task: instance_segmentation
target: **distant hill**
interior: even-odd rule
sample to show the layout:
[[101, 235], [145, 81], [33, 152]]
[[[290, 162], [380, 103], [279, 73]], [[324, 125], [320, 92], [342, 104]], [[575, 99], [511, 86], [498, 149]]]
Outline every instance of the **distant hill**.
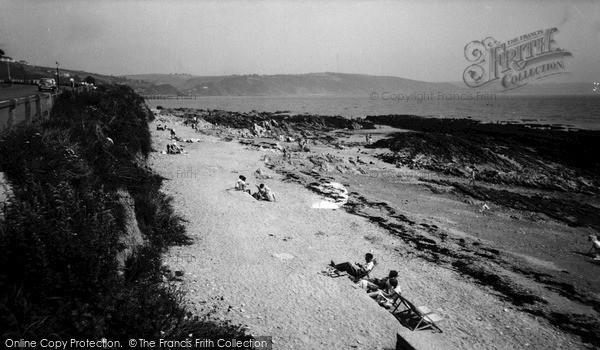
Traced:
[[311, 73], [296, 75], [244, 75], [201, 77], [192, 77], [188, 79], [181, 75], [144, 75], [124, 76], [128, 79], [142, 79], [156, 83], [164, 83], [172, 85], [181, 92], [198, 95], [213, 96], [237, 96], [326, 95], [364, 96], [374, 92], [382, 93], [387, 92], [396, 94], [400, 93], [405, 94], [444, 91], [465, 91], [467, 90], [445, 83], [431, 83], [395, 77], [332, 73]]
[[156, 85], [163, 84], [168, 84], [174, 87], [180, 85], [185, 82], [195, 77], [189, 74], [139, 74], [137, 75], [127, 75], [123, 77], [129, 80], [151, 83]]
[[[143, 75], [144, 79], [130, 79], [123, 77], [94, 73], [78, 70], [69, 69], [65, 67], [59, 67], [60, 76], [60, 81], [62, 85], [68, 85], [72, 77], [76, 82], [80, 82], [90, 75], [95, 79], [96, 85], [101, 84], [123, 84], [131, 86], [137, 92], [141, 94], [151, 94], [174, 95], [180, 94], [180, 91], [171, 85], [162, 82], [170, 75], [157, 74], [157, 79], [152, 78], [153, 75]], [[51, 67], [37, 66], [19, 63], [10, 63], [10, 76], [12, 80], [33, 80], [45, 77], [56, 78], [56, 67]], [[0, 64], [0, 79], [8, 79], [8, 70], [6, 64]], [[172, 79], [175, 84], [179, 80], [187, 81], [193, 77], [190, 75], [185, 75], [176, 79]]]
[[[14, 62], [9, 64], [10, 70], [10, 76], [12, 80], [33, 80], [45, 77], [56, 78], [56, 67], [49, 67], [26, 64]], [[122, 83], [124, 79], [123, 78], [78, 70], [69, 69], [65, 67], [59, 67], [60, 79], [61, 84], [67, 85], [72, 77], [76, 82], [80, 82], [89, 76], [93, 77], [97, 84], [107, 83], [105, 84]], [[6, 64], [0, 64], [0, 79], [8, 79], [8, 70]]]
[[[290, 95], [309, 96], [313, 95], [336, 96], [368, 96], [371, 92], [408, 95], [415, 94], [431, 93], [436, 95], [440, 92], [445, 94], [485, 92], [487, 89], [473, 89], [466, 87], [464, 83], [460, 82], [433, 83], [388, 76], [378, 76], [355, 74], [330, 73], [326, 72], [294, 75], [241, 75], [219, 76], [193, 76], [185, 74], [162, 74], [130, 75], [123, 77], [129, 80], [136, 80], [143, 81], [156, 85], [167, 84], [183, 94], [190, 94], [204, 96], [279, 96]], [[592, 94], [592, 83], [546, 83], [544, 84], [532, 84], [504, 93], [512, 95], [579, 95]], [[145, 93], [140, 88], [139, 93]]]
[[[413, 94], [457, 94], [486, 92], [486, 88], [472, 89], [467, 87], [461, 82], [426, 82], [397, 77], [336, 73], [327, 72], [323, 73], [263, 75], [195, 76], [188, 74], [144, 74], [120, 76], [105, 75], [60, 67], [61, 77], [61, 84], [67, 84], [71, 77], [78, 81], [88, 76], [93, 76], [97, 83], [113, 83], [130, 85], [138, 93], [144, 95], [161, 94], [166, 95], [189, 94], [203, 96], [360, 96], [368, 96], [373, 92], [378, 93], [380, 98], [383, 93], [408, 95]], [[524, 86], [506, 93], [512, 95], [586, 95], [595, 94], [592, 83], [539, 83]], [[35, 66], [18, 63], [10, 63], [11, 79], [38, 79], [42, 77], [55, 77], [56, 67]], [[0, 79], [5, 79], [7, 75], [6, 64], [0, 64]]]

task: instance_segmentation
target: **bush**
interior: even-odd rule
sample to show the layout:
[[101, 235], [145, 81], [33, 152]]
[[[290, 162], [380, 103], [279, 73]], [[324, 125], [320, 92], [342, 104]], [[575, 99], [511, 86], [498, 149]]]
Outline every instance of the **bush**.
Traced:
[[[184, 339], [189, 333], [205, 338], [226, 337], [247, 338], [242, 330], [225, 323], [216, 324], [189, 314], [183, 306], [183, 294], [162, 281], [169, 272], [161, 270], [161, 254], [169, 245], [189, 243], [182, 220], [173, 210], [170, 198], [160, 192], [162, 178], [145, 166], [145, 159], [152, 147], [148, 125], [149, 113], [142, 100], [127, 86], [100, 87], [97, 93], [63, 94], [52, 109], [52, 119], [39, 125], [13, 130], [0, 137], [0, 165], [13, 187], [13, 196], [3, 209], [0, 218], [0, 299], [0, 333], [4, 338], [27, 339], [59, 339], [76, 338], [126, 340], [131, 337]], [[123, 274], [118, 273], [117, 253], [124, 249], [119, 239], [125, 234], [125, 211], [116, 191], [126, 189], [134, 199], [136, 216], [141, 231], [150, 242], [128, 261]]]

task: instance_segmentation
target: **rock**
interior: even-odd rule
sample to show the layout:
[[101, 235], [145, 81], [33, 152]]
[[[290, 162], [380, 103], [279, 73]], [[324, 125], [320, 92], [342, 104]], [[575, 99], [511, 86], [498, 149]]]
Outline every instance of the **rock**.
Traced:
[[[3, 172], [0, 172], [0, 203], [4, 203], [9, 201], [13, 194], [12, 188], [5, 176]], [[2, 214], [0, 210], [0, 219]]]
[[281, 260], [290, 260], [294, 258], [294, 256], [290, 254], [286, 253], [274, 253], [273, 256]]
[[273, 177], [273, 176], [268, 174], [264, 169], [260, 168], [255, 171], [255, 177], [258, 179], [272, 179]]
[[119, 198], [119, 202], [122, 206], [124, 210], [125, 234], [119, 240], [121, 244], [123, 244], [125, 248], [117, 254], [118, 271], [124, 271], [126, 261], [141, 247], [145, 245], [147, 240], [142, 233], [139, 228], [135, 213], [135, 209], [134, 200], [127, 191], [121, 189], [117, 191]]

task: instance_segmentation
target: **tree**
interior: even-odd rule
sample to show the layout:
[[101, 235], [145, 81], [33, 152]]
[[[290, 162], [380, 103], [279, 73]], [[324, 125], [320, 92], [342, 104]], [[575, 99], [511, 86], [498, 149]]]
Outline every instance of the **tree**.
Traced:
[[91, 76], [87, 76], [84, 80], [84, 82], [88, 83], [89, 84], [95, 84], [95, 78]]
[[[9, 61], [6, 62], [7, 68], [7, 73], [8, 79], [10, 82], [11, 77], [10, 76], [10, 66]], [[3, 58], [5, 56], [5, 52], [1, 49], [0, 50], [0, 58]]]

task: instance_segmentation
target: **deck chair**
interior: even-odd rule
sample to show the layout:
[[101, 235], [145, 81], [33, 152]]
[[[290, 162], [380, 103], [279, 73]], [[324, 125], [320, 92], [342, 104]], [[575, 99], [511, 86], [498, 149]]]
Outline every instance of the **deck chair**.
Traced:
[[[414, 318], [418, 319], [416, 324], [413, 329], [413, 331], [420, 330], [428, 328], [437, 329], [441, 333], [443, 332], [438, 325], [439, 322], [443, 321], [443, 318], [436, 314], [432, 312], [429, 308], [425, 306], [421, 306], [417, 307], [407, 299], [400, 295], [399, 296], [399, 301], [396, 306], [396, 308], [392, 312], [396, 317], [401, 316], [405, 316], [410, 318]], [[401, 304], [406, 309], [396, 314], [396, 311]]]
[[402, 297], [401, 296], [398, 292], [394, 292], [394, 293], [391, 298], [388, 298], [382, 295], [380, 297], [386, 300], [386, 304], [390, 306], [389, 307], [385, 306], [393, 314], [398, 308], [402, 303], [401, 301]]

